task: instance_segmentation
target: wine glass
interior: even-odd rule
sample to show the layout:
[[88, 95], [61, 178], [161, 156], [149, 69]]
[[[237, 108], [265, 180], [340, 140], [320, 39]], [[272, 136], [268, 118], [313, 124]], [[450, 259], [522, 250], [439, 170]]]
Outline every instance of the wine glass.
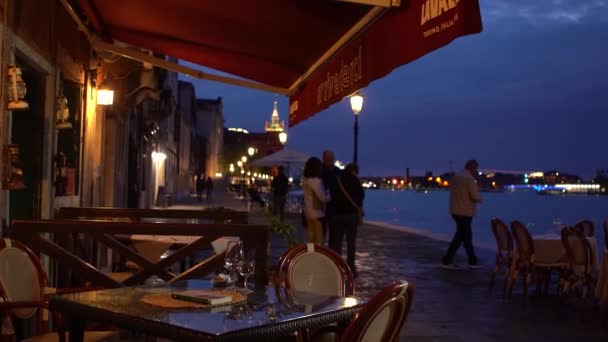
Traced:
[[252, 259], [252, 254], [251, 250], [242, 250], [242, 256], [240, 260], [237, 265], [237, 269], [239, 273], [244, 279], [244, 288], [246, 291], [248, 290], [247, 283], [250, 276], [254, 274], [255, 268], [255, 262], [253, 257]]
[[236, 289], [237, 272], [236, 274], [238, 264], [241, 259], [242, 255], [242, 241], [234, 241], [232, 240], [227, 243], [225, 258], [225, 268], [229, 271], [230, 275], [231, 284], [229, 289], [235, 291]]

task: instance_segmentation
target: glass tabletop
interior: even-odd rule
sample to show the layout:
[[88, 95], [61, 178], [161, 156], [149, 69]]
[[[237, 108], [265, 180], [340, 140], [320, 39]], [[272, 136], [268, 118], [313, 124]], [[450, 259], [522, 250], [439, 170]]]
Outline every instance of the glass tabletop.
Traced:
[[289, 292], [269, 286], [258, 288], [247, 296], [246, 303], [209, 308], [191, 309], [177, 309], [158, 307], [141, 302], [140, 299], [147, 294], [211, 288], [209, 280], [189, 280], [176, 283], [170, 286], [156, 285], [129, 287], [56, 296], [51, 299], [51, 307], [70, 316], [86, 320], [108, 319], [114, 323], [123, 323], [123, 328], [128, 322], [145, 329], [146, 325], [155, 326], [162, 325], [168, 328], [173, 328], [211, 336], [218, 336], [240, 332], [256, 333], [256, 329], [262, 331], [264, 335], [270, 334], [268, 328], [284, 326], [284, 331], [303, 327], [286, 327], [287, 324], [297, 322], [301, 325], [314, 320], [315, 324], [324, 324], [336, 320], [350, 319], [363, 303], [358, 297], [339, 297], [297, 292]]

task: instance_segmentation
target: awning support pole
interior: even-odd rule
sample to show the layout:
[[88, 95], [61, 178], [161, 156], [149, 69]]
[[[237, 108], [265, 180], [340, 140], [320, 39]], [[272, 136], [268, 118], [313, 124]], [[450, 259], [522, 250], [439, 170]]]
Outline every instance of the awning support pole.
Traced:
[[135, 60], [151, 64], [167, 70], [176, 72], [196, 78], [218, 82], [254, 89], [276, 93], [283, 95], [288, 95], [288, 89], [268, 85], [251, 81], [222, 76], [211, 74], [182, 65], [149, 55], [138, 50], [119, 46], [96, 39], [91, 43], [95, 49], [107, 51], [112, 53], [118, 55]]
[[386, 12], [387, 8], [380, 7], [374, 7], [349, 30], [315, 62], [312, 66], [293, 83], [289, 88], [290, 93], [292, 93], [298, 88], [300, 84], [313, 74], [316, 70], [324, 64], [338, 51], [354, 38], [359, 33], [376, 19]]

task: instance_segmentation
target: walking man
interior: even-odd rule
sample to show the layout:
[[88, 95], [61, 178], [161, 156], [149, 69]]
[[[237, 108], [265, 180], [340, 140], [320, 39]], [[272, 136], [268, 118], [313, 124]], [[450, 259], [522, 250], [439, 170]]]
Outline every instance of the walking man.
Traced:
[[478, 171], [478, 164], [476, 160], [467, 161], [463, 170], [453, 176], [450, 181], [450, 213], [456, 224], [456, 231], [448, 249], [442, 261], [441, 266], [446, 269], [456, 269], [457, 267], [453, 261], [455, 255], [461, 244], [463, 244], [468, 257], [469, 268], [479, 268], [478, 261], [474, 251], [472, 240], [472, 232], [471, 227], [472, 219], [476, 212], [476, 205], [482, 201], [474, 176]]

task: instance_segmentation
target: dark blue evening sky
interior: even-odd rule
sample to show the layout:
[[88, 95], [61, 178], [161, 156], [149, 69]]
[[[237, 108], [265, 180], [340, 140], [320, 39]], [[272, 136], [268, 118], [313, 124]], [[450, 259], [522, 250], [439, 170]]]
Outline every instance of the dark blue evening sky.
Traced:
[[[359, 160], [362, 175], [403, 175], [407, 166], [417, 175], [427, 170], [437, 172], [448, 171], [450, 159], [458, 169], [467, 158], [477, 158], [483, 168], [517, 170], [544, 170], [555, 169], [591, 177], [597, 168], [608, 168], [608, 133], [608, 0], [481, 0], [484, 30], [481, 34], [460, 38], [449, 45], [400, 68], [362, 90], [365, 97], [364, 109], [360, 115]], [[348, 100], [344, 100], [289, 130], [287, 147], [318, 155], [326, 148], [334, 150], [339, 160], [349, 161], [352, 157], [354, 119]], [[288, 99], [283, 96], [211, 82], [187, 79], [195, 84], [198, 97], [211, 98], [222, 96], [224, 103], [224, 115], [227, 127], [242, 127], [251, 131], [263, 131], [264, 121], [269, 120], [274, 99], [278, 99], [281, 118], [287, 120]]]

